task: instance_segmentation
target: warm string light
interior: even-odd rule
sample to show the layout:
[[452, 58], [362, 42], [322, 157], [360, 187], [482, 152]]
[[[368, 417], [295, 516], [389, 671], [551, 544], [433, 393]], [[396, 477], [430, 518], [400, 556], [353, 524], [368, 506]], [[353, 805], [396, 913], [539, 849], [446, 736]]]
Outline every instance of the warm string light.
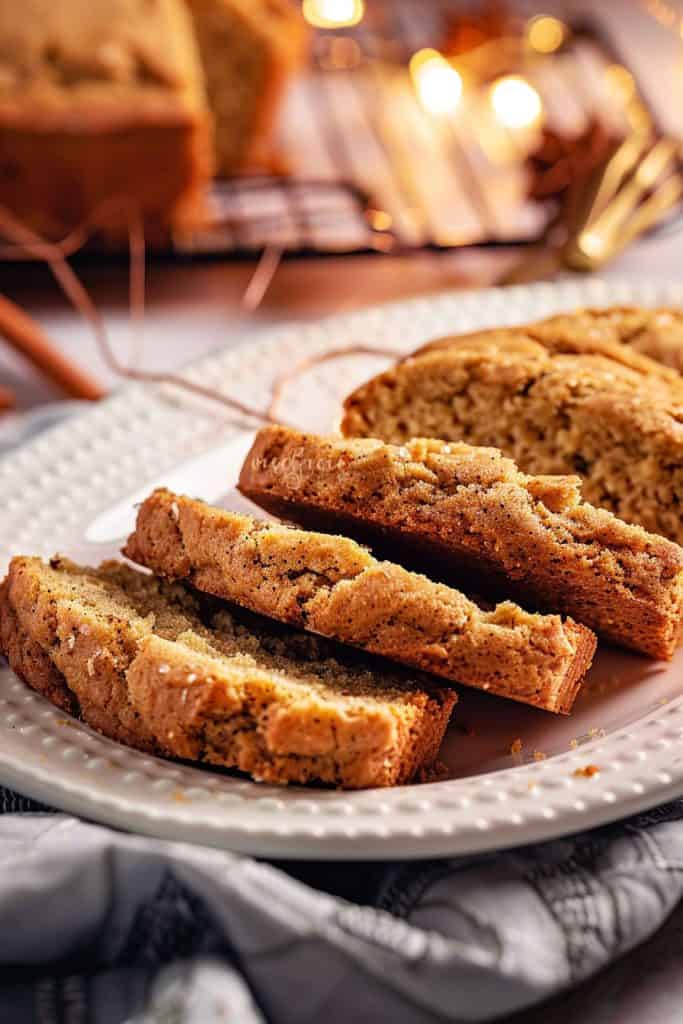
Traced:
[[528, 130], [538, 126], [542, 118], [543, 108], [541, 98], [536, 89], [520, 75], [507, 75], [497, 80], [491, 87], [490, 100], [493, 111], [498, 121], [510, 131]]
[[303, 0], [302, 7], [303, 15], [307, 22], [315, 27], [325, 29], [337, 29], [357, 25], [362, 19], [365, 12], [365, 5], [364, 0]]
[[423, 49], [414, 54], [410, 61], [410, 71], [415, 91], [419, 101], [426, 111], [433, 114], [442, 115], [453, 113], [459, 106], [463, 90], [462, 76], [438, 51], [431, 49]]
[[542, 54], [549, 54], [558, 50], [565, 41], [567, 34], [567, 27], [557, 18], [542, 14], [533, 18], [528, 22], [526, 30], [526, 41], [531, 49]]

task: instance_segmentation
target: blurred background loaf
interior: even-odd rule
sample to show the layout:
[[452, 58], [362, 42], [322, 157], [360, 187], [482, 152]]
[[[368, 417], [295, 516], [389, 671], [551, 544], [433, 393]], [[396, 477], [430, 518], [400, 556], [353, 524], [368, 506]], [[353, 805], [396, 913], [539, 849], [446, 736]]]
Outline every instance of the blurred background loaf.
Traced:
[[269, 161], [272, 131], [282, 96], [290, 74], [300, 63], [306, 47], [307, 32], [303, 21], [288, 0], [186, 0], [190, 9], [199, 46], [209, 104], [214, 118], [216, 171], [221, 175], [229, 175], [246, 167], [265, 164]]
[[230, 173], [264, 156], [282, 90], [305, 45], [305, 32], [295, 11], [281, 0], [45, 0], [0, 4], [0, 204], [36, 232], [57, 239], [85, 221], [93, 221], [107, 239], [125, 238], [131, 211], [142, 213], [149, 241], [163, 241], [171, 229], [202, 220], [205, 189], [215, 171]]

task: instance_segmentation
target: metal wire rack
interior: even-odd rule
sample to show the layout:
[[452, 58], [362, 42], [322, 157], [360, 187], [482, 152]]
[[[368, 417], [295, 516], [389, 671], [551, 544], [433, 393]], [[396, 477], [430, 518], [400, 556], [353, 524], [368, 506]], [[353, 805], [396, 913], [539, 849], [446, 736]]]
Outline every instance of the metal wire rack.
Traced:
[[[218, 180], [211, 193], [213, 224], [174, 240], [176, 255], [243, 255], [272, 245], [287, 253], [312, 254], [375, 253], [532, 243], [541, 238], [553, 213], [553, 201], [530, 198], [525, 144], [494, 120], [486, 89], [471, 90], [453, 115], [435, 118], [421, 107], [412, 85], [407, 63], [410, 55], [442, 38], [452, 6], [446, 0], [428, 5], [412, 0], [367, 4], [367, 17], [355, 28], [317, 34], [310, 67], [293, 86], [282, 115], [278, 143], [279, 158], [288, 173]], [[617, 133], [625, 127], [622, 107], [605, 86], [605, 68], [622, 60], [593, 24], [572, 25], [571, 42], [558, 54], [528, 63], [523, 72], [542, 97], [548, 127], [577, 136], [597, 116]]]

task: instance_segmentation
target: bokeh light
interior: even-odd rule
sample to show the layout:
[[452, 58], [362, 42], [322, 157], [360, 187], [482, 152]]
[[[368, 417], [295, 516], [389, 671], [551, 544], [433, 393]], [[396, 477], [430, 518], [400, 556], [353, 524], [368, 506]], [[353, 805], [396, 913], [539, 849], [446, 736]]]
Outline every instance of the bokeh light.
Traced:
[[365, 12], [364, 0], [303, 0], [302, 9], [305, 19], [313, 26], [325, 29], [332, 29], [356, 25], [362, 20]]
[[636, 86], [634, 78], [630, 71], [622, 65], [614, 64], [606, 68], [604, 73], [606, 82], [608, 89], [619, 102], [626, 104], [635, 98], [636, 94]]
[[538, 15], [530, 20], [527, 26], [527, 41], [530, 47], [539, 53], [548, 54], [556, 51], [562, 46], [567, 34], [566, 26], [557, 18], [546, 15]]
[[438, 51], [431, 49], [423, 49], [412, 56], [410, 63], [410, 72], [417, 97], [424, 109], [433, 114], [450, 114], [456, 110], [461, 100], [463, 89], [463, 81], [461, 75]]
[[499, 121], [507, 128], [511, 130], [529, 128], [534, 126], [540, 121], [543, 110], [542, 103], [539, 93], [530, 83], [520, 76], [516, 75], [508, 75], [498, 80], [492, 85], [490, 96], [492, 108]]

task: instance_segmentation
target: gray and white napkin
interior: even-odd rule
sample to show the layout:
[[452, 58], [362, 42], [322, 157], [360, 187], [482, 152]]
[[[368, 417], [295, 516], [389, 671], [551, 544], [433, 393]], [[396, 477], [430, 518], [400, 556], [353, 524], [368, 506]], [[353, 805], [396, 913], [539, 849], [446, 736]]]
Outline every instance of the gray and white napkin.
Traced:
[[682, 913], [676, 910], [683, 887], [683, 801], [582, 836], [484, 857], [398, 864], [272, 864], [210, 849], [128, 835], [49, 811], [12, 793], [0, 790], [0, 983], [1, 1024], [234, 1024], [351, 1024], [355, 1022], [422, 1024], [499, 1020], [573, 988], [634, 949], [670, 919], [658, 938], [589, 984], [534, 1013], [525, 1012], [524, 1021], [596, 1024], [672, 1024], [682, 1018], [683, 972], [680, 962]]

